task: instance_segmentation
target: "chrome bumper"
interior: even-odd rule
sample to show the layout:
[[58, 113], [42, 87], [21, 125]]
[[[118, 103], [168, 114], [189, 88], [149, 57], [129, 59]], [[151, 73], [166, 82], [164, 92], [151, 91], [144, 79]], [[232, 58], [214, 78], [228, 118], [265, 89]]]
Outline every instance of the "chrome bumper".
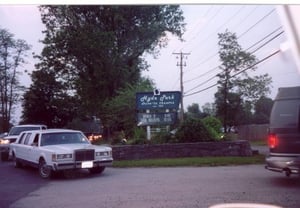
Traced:
[[293, 174], [299, 174], [300, 172], [300, 157], [293, 157], [277, 156], [273, 156], [269, 155], [271, 156], [266, 157], [266, 164], [265, 168], [272, 171], [280, 172], [284, 172], [288, 171]]
[[[64, 170], [81, 169], [86, 169], [86, 167], [83, 167], [83, 163], [87, 161], [77, 161], [75, 162], [58, 163], [54, 163], [52, 167], [53, 170], [56, 171]], [[105, 158], [105, 159], [94, 161], [91, 162], [93, 163], [92, 167], [88, 167], [88, 168], [99, 167], [108, 166], [112, 166], [113, 160], [112, 158]]]

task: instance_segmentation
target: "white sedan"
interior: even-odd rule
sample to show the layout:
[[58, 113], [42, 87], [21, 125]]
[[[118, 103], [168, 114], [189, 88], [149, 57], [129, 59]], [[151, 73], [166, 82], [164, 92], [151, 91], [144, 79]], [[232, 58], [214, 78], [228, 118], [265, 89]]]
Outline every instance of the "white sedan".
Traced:
[[92, 173], [102, 173], [106, 166], [111, 166], [113, 161], [112, 154], [112, 148], [107, 146], [92, 145], [90, 142], [81, 131], [62, 129], [49, 129], [47, 130], [38, 130], [22, 132], [15, 143], [10, 144], [10, 157], [12, 157], [14, 161], [15, 167], [19, 168], [26, 164], [38, 168], [40, 176], [43, 178], [49, 178], [54, 171], [58, 171], [80, 169], [87, 169]]

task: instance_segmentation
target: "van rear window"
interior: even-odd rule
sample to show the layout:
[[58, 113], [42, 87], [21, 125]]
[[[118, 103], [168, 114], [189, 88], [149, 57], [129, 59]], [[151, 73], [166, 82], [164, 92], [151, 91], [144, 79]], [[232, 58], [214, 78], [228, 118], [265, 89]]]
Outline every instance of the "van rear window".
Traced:
[[298, 127], [299, 113], [299, 100], [279, 100], [274, 103], [274, 104], [271, 115], [270, 122], [270, 123], [272, 127], [287, 128], [293, 128]]

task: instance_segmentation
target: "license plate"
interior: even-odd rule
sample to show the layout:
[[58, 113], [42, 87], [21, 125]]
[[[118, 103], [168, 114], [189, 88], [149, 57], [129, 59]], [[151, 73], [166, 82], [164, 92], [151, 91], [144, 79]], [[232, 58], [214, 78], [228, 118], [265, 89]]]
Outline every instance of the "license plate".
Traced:
[[81, 167], [84, 168], [92, 168], [93, 166], [93, 161], [84, 161], [86, 162], [82, 162]]

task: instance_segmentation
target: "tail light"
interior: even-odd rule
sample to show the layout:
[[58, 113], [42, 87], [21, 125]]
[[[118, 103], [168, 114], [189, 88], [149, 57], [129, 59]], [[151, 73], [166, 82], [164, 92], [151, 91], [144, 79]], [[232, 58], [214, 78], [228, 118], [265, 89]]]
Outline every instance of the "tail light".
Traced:
[[278, 139], [276, 135], [277, 134], [269, 134], [268, 137], [268, 144], [269, 148], [276, 148], [278, 145]]

